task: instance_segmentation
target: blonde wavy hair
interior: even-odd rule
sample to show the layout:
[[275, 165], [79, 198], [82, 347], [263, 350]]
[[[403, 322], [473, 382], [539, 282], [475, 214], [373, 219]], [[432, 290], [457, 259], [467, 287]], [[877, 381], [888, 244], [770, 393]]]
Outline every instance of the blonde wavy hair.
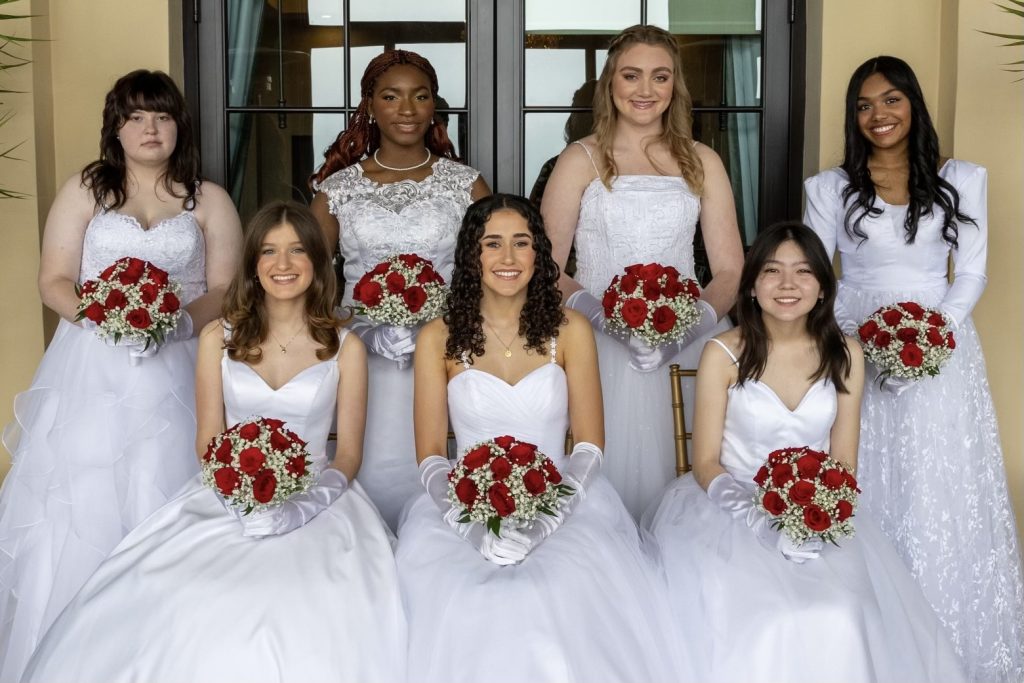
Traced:
[[670, 54], [673, 66], [673, 92], [671, 102], [662, 116], [662, 132], [658, 137], [646, 143], [643, 150], [649, 161], [657, 168], [647, 149], [654, 143], [663, 143], [678, 162], [680, 172], [692, 191], [698, 196], [702, 194], [704, 176], [702, 164], [694, 147], [692, 133], [692, 101], [683, 77], [682, 62], [677, 43], [673, 35], [664, 29], [647, 25], [635, 25], [624, 30], [610, 42], [608, 57], [600, 76], [594, 98], [594, 133], [598, 154], [601, 182], [610, 190], [613, 178], [618, 174], [613, 155], [613, 143], [618, 114], [613, 101], [611, 91], [619, 56], [628, 48], [638, 44], [662, 47]]

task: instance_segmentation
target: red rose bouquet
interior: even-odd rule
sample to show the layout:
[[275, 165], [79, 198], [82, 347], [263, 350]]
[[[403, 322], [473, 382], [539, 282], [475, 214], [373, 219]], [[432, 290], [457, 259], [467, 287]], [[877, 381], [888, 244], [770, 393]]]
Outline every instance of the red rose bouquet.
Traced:
[[99, 336], [112, 338], [115, 344], [123, 339], [142, 344], [145, 349], [152, 343], [162, 344], [167, 333], [175, 328], [180, 313], [179, 286], [169, 280], [168, 273], [149, 262], [132, 257], [123, 257], [109, 266], [94, 280], [88, 280], [75, 289], [80, 301], [76, 320], [87, 319], [96, 324]]
[[314, 474], [310, 469], [310, 461], [305, 442], [292, 431], [285, 429], [281, 420], [254, 416], [213, 437], [202, 459], [201, 467], [204, 484], [218, 491], [231, 506], [242, 509], [244, 515], [281, 503], [293, 495], [307, 490], [313, 482]]
[[400, 254], [388, 258], [363, 275], [355, 285], [353, 295], [356, 302], [362, 304], [359, 311], [375, 322], [406, 327], [410, 327], [437, 317], [443, 313], [447, 296], [444, 279], [434, 269], [431, 262], [415, 254]]
[[470, 448], [454, 467], [449, 475], [448, 499], [461, 513], [458, 521], [463, 523], [477, 521], [483, 523], [494, 535], [499, 535], [502, 524], [525, 525], [542, 514], [555, 515], [559, 497], [571, 495], [575, 490], [562, 482], [561, 475], [550, 459], [538, 450], [536, 446], [505, 435], [479, 443]]
[[855, 477], [844, 465], [822, 452], [805, 447], [791, 447], [774, 451], [769, 454], [766, 464], [760, 468], [754, 478], [758, 488], [755, 494], [755, 506], [766, 511], [774, 527], [789, 536], [795, 543], [800, 544], [813, 536], [834, 543], [836, 538], [855, 535], [851, 519], [857, 506], [857, 495], [859, 491]]
[[923, 307], [913, 302], [903, 302], [890, 306], [884, 306], [868, 317], [858, 330], [867, 358], [879, 369], [881, 378], [896, 377], [916, 380], [926, 375], [933, 376], [938, 374], [942, 365], [947, 361], [956, 345], [953, 334], [945, 317], [938, 311]]
[[671, 266], [665, 267], [655, 262], [646, 265], [636, 264], [627, 266], [623, 275], [615, 276], [604, 293], [603, 304], [607, 328], [623, 333], [635, 335], [651, 346], [657, 346], [680, 339], [689, 327], [700, 320], [700, 310], [697, 304], [700, 294], [699, 285], [693, 279], [681, 279], [679, 271]]

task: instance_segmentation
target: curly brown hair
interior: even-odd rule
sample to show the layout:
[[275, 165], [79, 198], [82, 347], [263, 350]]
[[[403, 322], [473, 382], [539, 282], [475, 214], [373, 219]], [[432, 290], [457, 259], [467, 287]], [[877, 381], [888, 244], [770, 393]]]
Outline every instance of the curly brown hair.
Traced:
[[[310, 178], [311, 186], [322, 182], [335, 172], [351, 165], [374, 152], [380, 145], [380, 129], [370, 118], [368, 110], [377, 81], [387, 70], [398, 65], [410, 65], [422, 71], [429, 78], [432, 101], [437, 102], [439, 85], [436, 72], [428, 60], [414, 52], [403, 50], [388, 50], [375, 57], [367, 66], [360, 82], [361, 100], [347, 127], [324, 153], [324, 163]], [[448, 136], [446, 127], [434, 119], [424, 136], [424, 144], [432, 154], [455, 160], [457, 156], [453, 145]]]
[[534, 272], [527, 289], [527, 298], [520, 314], [518, 334], [526, 337], [525, 348], [546, 354], [548, 341], [558, 336], [560, 325], [567, 323], [561, 304], [561, 293], [557, 285], [560, 273], [551, 253], [551, 243], [546, 234], [540, 212], [525, 197], [507, 194], [496, 194], [477, 200], [467, 209], [457, 240], [454, 271], [450, 287], [447, 311], [443, 318], [448, 328], [445, 357], [454, 360], [462, 360], [464, 352], [471, 364], [474, 356], [483, 356], [485, 339], [480, 303], [482, 298], [481, 241], [487, 223], [494, 212], [507, 210], [517, 213], [526, 220], [531, 234], [535, 255]]
[[326, 360], [338, 353], [339, 343], [338, 329], [344, 322], [335, 315], [334, 306], [337, 285], [331, 260], [331, 255], [317, 220], [306, 207], [294, 202], [277, 201], [266, 205], [256, 213], [246, 228], [240, 267], [230, 285], [224, 299], [223, 318], [230, 332], [224, 346], [232, 360], [258, 365], [263, 356], [260, 346], [267, 339], [268, 325], [263, 304], [264, 290], [260, 285], [256, 267], [264, 240], [270, 231], [286, 223], [293, 227], [313, 266], [313, 279], [306, 293], [305, 314], [310, 336], [323, 347], [316, 352], [318, 360]]

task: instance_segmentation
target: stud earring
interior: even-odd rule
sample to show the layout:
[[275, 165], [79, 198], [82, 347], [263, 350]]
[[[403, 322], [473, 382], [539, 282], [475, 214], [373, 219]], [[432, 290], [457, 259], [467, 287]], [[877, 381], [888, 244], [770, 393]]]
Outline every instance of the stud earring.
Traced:
[[368, 115], [368, 122], [371, 126], [375, 123], [375, 119], [372, 113]]

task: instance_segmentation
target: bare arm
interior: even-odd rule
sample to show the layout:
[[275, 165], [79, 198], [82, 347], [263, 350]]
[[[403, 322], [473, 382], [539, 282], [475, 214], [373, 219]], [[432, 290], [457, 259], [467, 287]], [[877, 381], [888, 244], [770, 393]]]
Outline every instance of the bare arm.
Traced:
[[484, 197], [490, 196], [492, 193], [485, 179], [480, 174], [473, 183], [471, 190], [471, 197], [474, 202]]
[[338, 437], [336, 454], [332, 466], [342, 472], [350, 482], [355, 477], [361, 465], [367, 406], [367, 390], [368, 378], [366, 352], [364, 345], [354, 334], [347, 334], [338, 357], [339, 374], [340, 378], [337, 395], [337, 431]]
[[325, 193], [319, 192], [314, 197], [310, 205], [310, 209], [317, 220], [325, 237], [329, 252], [333, 253], [338, 244], [340, 235], [340, 228], [339, 223], [335, 216], [330, 212], [329, 203]]
[[444, 350], [448, 330], [440, 318], [425, 325], [419, 336], [414, 358], [414, 425], [417, 463], [432, 455], [447, 457], [448, 414], [447, 407], [447, 388], [448, 378]]
[[863, 352], [859, 344], [853, 338], [846, 338], [846, 344], [851, 356], [851, 370], [845, 382], [848, 393], [839, 392], [837, 396], [838, 400], [837, 415], [830, 434], [830, 456], [848, 466], [851, 470], [856, 471], [860, 428], [860, 410], [864, 379], [864, 365]]
[[725, 471], [720, 462], [720, 458], [728, 396], [728, 388], [735, 380], [735, 367], [725, 351], [714, 342], [708, 342], [705, 346], [699, 363], [696, 384], [693, 436], [693, 473], [698, 483], [706, 489], [712, 480]]
[[222, 384], [221, 361], [223, 353], [224, 331], [220, 321], [213, 321], [200, 331], [196, 369], [196, 454], [201, 458], [211, 440], [226, 429]]
[[541, 206], [546, 231], [552, 244], [553, 255], [561, 270], [559, 285], [564, 301], [570, 294], [582, 288], [579, 283], [565, 274], [565, 268], [573, 241], [578, 220], [582, 196], [587, 186], [596, 176], [596, 172], [586, 152], [579, 144], [569, 144], [561, 154], [548, 181]]
[[572, 310], [566, 309], [565, 314], [569, 322], [560, 332], [559, 347], [562, 351], [564, 367], [567, 379], [570, 423], [574, 441], [591, 443], [603, 450], [605, 437], [602, 393], [596, 348], [592, 328], [583, 316]]
[[80, 301], [75, 289], [80, 273], [83, 243], [86, 229], [96, 209], [91, 192], [82, 186], [80, 176], [76, 175], [67, 181], [59, 191], [48, 213], [43, 235], [38, 284], [42, 302], [67, 321], [74, 321]]
[[730, 180], [718, 155], [707, 145], [697, 144], [697, 151], [702, 163], [704, 172], [704, 192], [701, 198], [700, 224], [713, 278], [702, 293], [702, 298], [711, 304], [719, 318], [726, 314], [735, 302], [744, 255], [737, 222], [735, 205]]
[[196, 217], [204, 233], [205, 245], [205, 273], [207, 285], [207, 293], [193, 301], [186, 308], [193, 321], [194, 329], [199, 330], [220, 316], [223, 298], [237, 269], [241, 251], [242, 238], [240, 220], [230, 197], [222, 188], [212, 182], [203, 182], [197, 195]]

